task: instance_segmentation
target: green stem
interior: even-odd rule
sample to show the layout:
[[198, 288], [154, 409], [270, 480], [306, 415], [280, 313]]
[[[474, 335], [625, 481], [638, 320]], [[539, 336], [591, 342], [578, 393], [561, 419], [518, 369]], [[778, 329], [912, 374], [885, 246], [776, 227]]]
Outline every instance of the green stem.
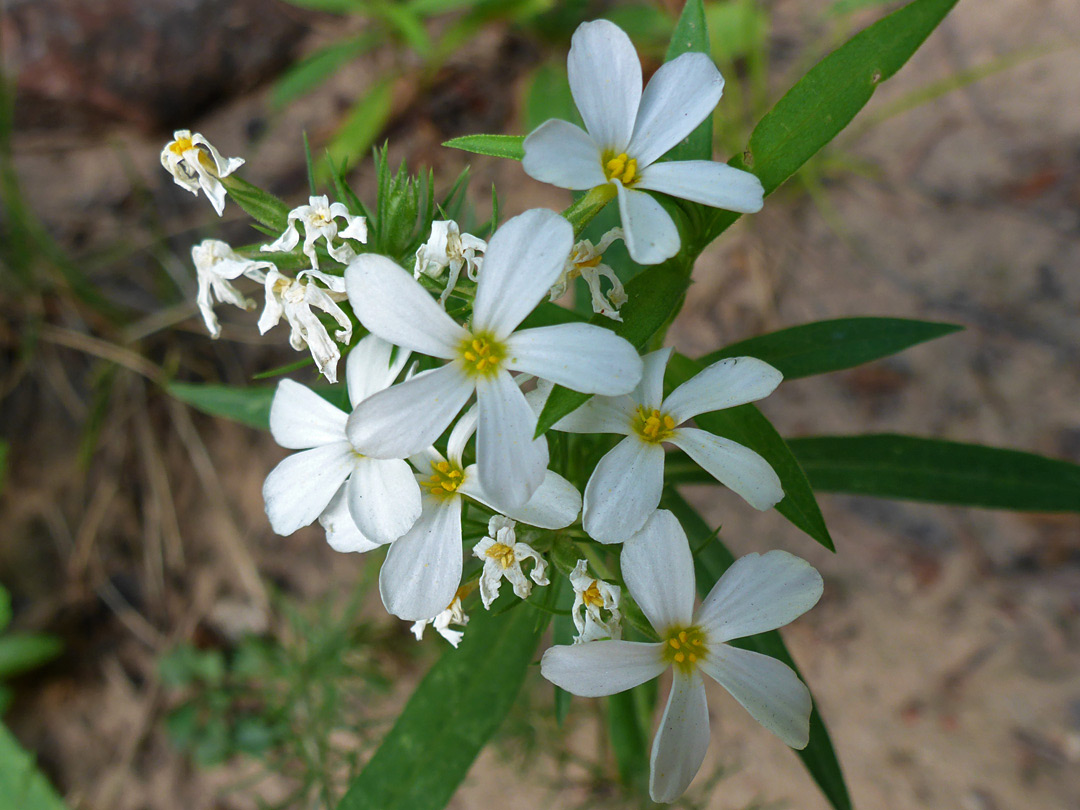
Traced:
[[616, 189], [613, 183], [606, 183], [594, 187], [564, 211], [563, 216], [574, 226], [574, 238], [578, 238], [589, 223], [616, 195]]

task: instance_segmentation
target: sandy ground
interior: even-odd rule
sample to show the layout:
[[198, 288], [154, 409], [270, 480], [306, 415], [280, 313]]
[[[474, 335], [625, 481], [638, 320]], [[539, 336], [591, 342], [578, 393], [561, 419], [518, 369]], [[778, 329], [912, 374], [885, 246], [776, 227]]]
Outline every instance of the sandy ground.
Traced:
[[[1080, 19], [1069, 0], [970, 0], [960, 6], [897, 78], [884, 85], [866, 115], [943, 76], [1030, 48], [1047, 53], [842, 141], [837, 149], [874, 167], [868, 176], [845, 174], [827, 186], [828, 212], [801, 196], [779, 193], [761, 214], [742, 222], [699, 261], [689, 304], [670, 333], [671, 343], [692, 355], [770, 329], [831, 317], [872, 314], [954, 321], [967, 330], [862, 369], [784, 384], [763, 408], [784, 435], [893, 431], [1016, 447], [1080, 462], [1080, 85]], [[823, 603], [785, 633], [830, 724], [857, 808], [1080, 809], [1080, 521], [1074, 516], [1019, 515], [825, 496], [820, 500], [839, 552], [830, 556], [775, 514], [754, 515], [727, 493], [698, 488], [688, 493], [738, 553], [780, 547], [809, 558], [826, 577]], [[153, 660], [142, 646], [138, 652], [94, 666], [93, 686], [62, 680], [46, 684], [51, 717], [18, 714], [16, 728], [39, 749], [70, 797], [94, 807], [244, 806], [220, 791], [237, 777], [230, 770], [194, 771], [176, 760], [154, 723], [161, 708], [129, 674]], [[266, 437], [200, 421], [240, 543], [267, 577], [290, 576], [301, 590], [351, 581], [362, 563], [328, 554], [315, 531], [282, 542], [269, 534], [257, 500], [261, 479], [280, 453]], [[720, 763], [735, 769], [707, 803], [716, 810], [772, 802], [810, 810], [825, 806], [796, 760], [717, 688], [710, 696], [714, 736], [706, 769]], [[129, 192], [108, 138], [87, 147], [68, 136], [40, 139], [20, 154], [19, 167], [37, 210], [84, 210], [83, 229], [98, 227], [89, 205], [111, 205]], [[260, 169], [293, 160], [300, 130], [318, 134], [343, 93], [365, 79], [362, 66], [289, 114], [249, 157], [250, 180], [288, 186], [288, 179]], [[532, 808], [553, 800], [544, 783], [550, 763], [525, 776], [488, 750], [450, 806]], [[122, 131], [118, 137], [178, 228], [207, 222], [206, 211], [154, 175], [159, 141]], [[537, 205], [563, 206], [563, 195], [524, 178], [517, 167], [478, 159], [476, 189], [499, 177], [509, 214]], [[219, 513], [180, 516], [184, 537], [199, 562], [224, 566], [226, 580], [249, 564], [205, 537], [221, 533]], [[223, 145], [243, 144], [246, 125], [265, 108], [259, 94], [232, 103], [196, 125]], [[437, 132], [396, 132], [394, 147], [450, 175], [461, 157], [436, 150]], [[797, 37], [810, 11], [798, 2], [776, 5], [777, 37]], [[212, 610], [221, 582], [193, 586], [191, 615]], [[556, 807], [586, 795], [574, 787], [557, 795]], [[136, 755], [125, 742], [134, 728], [145, 741]], [[572, 742], [583, 745], [591, 733], [585, 721]], [[169, 631], [185, 637], [182, 620]]]

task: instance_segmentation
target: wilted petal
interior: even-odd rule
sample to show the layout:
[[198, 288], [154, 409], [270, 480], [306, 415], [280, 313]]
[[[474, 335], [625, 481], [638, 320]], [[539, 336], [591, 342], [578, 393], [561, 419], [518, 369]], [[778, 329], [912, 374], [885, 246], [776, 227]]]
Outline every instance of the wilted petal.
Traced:
[[389, 612], [403, 619], [413, 621], [431, 619], [447, 608], [452, 602], [461, 579], [463, 563], [461, 524], [461, 499], [455, 497], [444, 499], [425, 497], [422, 515], [410, 531], [392, 544], [380, 573], [380, 591], [384, 605]]
[[583, 529], [593, 538], [603, 543], [614, 543], [626, 541], [640, 530], [659, 503], [663, 486], [664, 450], [659, 444], [646, 443], [633, 436], [628, 436], [605, 455], [597, 465], [588, 482], [584, 495]]
[[573, 694], [584, 697], [598, 697], [618, 693], [642, 684], [660, 675], [667, 666], [662, 659], [662, 644], [607, 640], [603, 640], [573, 645], [560, 645], [549, 648], [541, 658], [541, 673], [548, 681]]
[[512, 334], [507, 343], [506, 365], [511, 369], [528, 373], [580, 392], [615, 396], [628, 393], [640, 381], [642, 362], [636, 350], [627, 340], [602, 327], [583, 323], [568, 323], [523, 330]]
[[342, 441], [292, 454], [277, 465], [268, 476], [262, 488], [267, 515], [273, 529], [278, 535], [290, 535], [298, 529], [311, 523], [322, 513], [353, 468], [355, 456], [347, 442]]
[[684, 674], [676, 670], [667, 705], [652, 747], [650, 775], [650, 795], [653, 801], [671, 803], [685, 792], [702, 765], [710, 740], [710, 728], [708, 710], [703, 680], [697, 672]]
[[572, 123], [556, 119], [550, 119], [542, 124], [525, 138], [522, 167], [530, 177], [565, 189], [584, 190], [605, 183], [607, 179], [602, 168], [600, 149], [590, 136]]
[[721, 483], [740, 496], [756, 509], [765, 510], [772, 508], [785, 496], [779, 477], [767, 461], [755, 451], [733, 441], [696, 428], [679, 428], [669, 441], [684, 451], [698, 464]]
[[305, 449], [345, 441], [345, 427], [348, 415], [307, 387], [288, 379], [282, 379], [279, 384], [272, 401], [269, 420], [271, 434], [280, 446], [290, 449]]
[[655, 629], [662, 634], [671, 627], [689, 625], [692, 620], [695, 590], [695, 577], [692, 557], [686, 534], [673, 514], [666, 510], [656, 510], [637, 534], [623, 545], [620, 560], [624, 580], [629, 591]]
[[574, 101], [592, 138], [601, 149], [609, 149], [616, 153], [624, 152], [630, 141], [642, 96], [642, 74], [639, 58], [628, 36], [616, 25], [603, 19], [580, 25], [573, 34], [568, 59], [568, 77]]

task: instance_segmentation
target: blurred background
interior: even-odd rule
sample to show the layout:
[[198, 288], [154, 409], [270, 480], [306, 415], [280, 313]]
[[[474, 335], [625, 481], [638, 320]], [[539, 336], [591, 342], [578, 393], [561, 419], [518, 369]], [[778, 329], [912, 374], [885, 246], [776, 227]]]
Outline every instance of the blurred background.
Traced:
[[[374, 199], [371, 147], [389, 141], [391, 161], [432, 168], [440, 192], [471, 164], [470, 204], [479, 222], [490, 216], [491, 184], [499, 188], [502, 218], [536, 206], [564, 209], [568, 194], [528, 179], [518, 165], [441, 148], [447, 138], [478, 132], [523, 133], [566, 104], [565, 53], [577, 23], [602, 15], [622, 24], [640, 48], [648, 74], [659, 65], [680, 3], [422, 0], [401, 3], [354, 0], [6, 0], [0, 21], [5, 86], [0, 113], [0, 583], [9, 594], [20, 659], [0, 663], [2, 719], [75, 809], [331, 807], [444, 643], [433, 636], [421, 645], [377, 603], [375, 562], [330, 552], [318, 528], [276, 538], [262, 513], [261, 481], [284, 454], [264, 432], [196, 413], [164, 392], [169, 380], [249, 384], [256, 374], [296, 361], [283, 327], [260, 338], [252, 315], [222, 307], [223, 339], [211, 342], [195, 309], [191, 244], [211, 236], [242, 245], [260, 239], [232, 202], [219, 221], [206, 201], [178, 189], [157, 161], [174, 128], [201, 131], [226, 155], [246, 158], [241, 175], [296, 205], [306, 201], [305, 132], [319, 171], [325, 155], [355, 168], [349, 176], [365, 201]], [[1080, 19], [1074, 0], [965, 1], [833, 144], [705, 253], [669, 342], [692, 356], [771, 329], [845, 315], [887, 315], [956, 322], [966, 330], [859, 369], [786, 383], [762, 407], [785, 436], [892, 431], [1012, 447], [1080, 463]], [[983, 809], [1080, 807], [1080, 523], [1078, 516], [1013, 514], [823, 495], [820, 500], [839, 552], [830, 556], [774, 513], [752, 514], [726, 492], [694, 487], [686, 492], [737, 553], [780, 547], [810, 559], [827, 578], [823, 603], [784, 633], [828, 721], [857, 807]], [[818, 58], [899, 4], [868, 0], [708, 0], [714, 56], [728, 82], [715, 118], [718, 159], [740, 152], [754, 123]], [[621, 790], [595, 702], [576, 700], [564, 732], [550, 718], [551, 691], [536, 674], [450, 807], [637, 807]], [[685, 807], [825, 807], [796, 758], [718, 693], [709, 758]]]

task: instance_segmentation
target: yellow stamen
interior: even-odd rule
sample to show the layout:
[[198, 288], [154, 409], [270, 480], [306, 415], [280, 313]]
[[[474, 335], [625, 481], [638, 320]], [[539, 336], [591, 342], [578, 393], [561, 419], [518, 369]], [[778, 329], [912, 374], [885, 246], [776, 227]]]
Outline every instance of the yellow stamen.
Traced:
[[662, 654], [665, 661], [685, 673], [689, 673], [697, 666], [699, 662], [707, 658], [708, 652], [707, 636], [700, 627], [693, 626], [681, 628], [672, 628], [665, 636], [666, 643]]
[[492, 376], [499, 371], [506, 354], [506, 346], [488, 333], [480, 333], [472, 335], [464, 340], [460, 347], [460, 355], [465, 372], [471, 376]]
[[611, 157], [604, 162], [605, 174], [608, 180], [618, 179], [625, 186], [630, 186], [638, 179], [636, 159], [630, 158], [625, 152]]
[[421, 484], [433, 495], [446, 498], [454, 494], [463, 482], [464, 478], [463, 470], [447, 461], [431, 462], [433, 475]]
[[676, 426], [675, 420], [669, 414], [663, 414], [657, 409], [648, 410], [639, 406], [633, 425], [635, 431], [643, 441], [651, 443], [659, 443], [670, 439]]
[[184, 152], [192, 149], [194, 145], [192, 140], [189, 138], [183, 137], [172, 142], [169, 147], [171, 151], [180, 156], [183, 156]]
[[587, 589], [582, 593], [583, 602], [587, 605], [592, 605], [598, 608], [603, 607], [603, 598], [599, 590], [597, 581], [593, 580]]
[[497, 542], [488, 548], [484, 555], [495, 560], [504, 569], [508, 569], [514, 564], [515, 558], [513, 548], [502, 543]]

